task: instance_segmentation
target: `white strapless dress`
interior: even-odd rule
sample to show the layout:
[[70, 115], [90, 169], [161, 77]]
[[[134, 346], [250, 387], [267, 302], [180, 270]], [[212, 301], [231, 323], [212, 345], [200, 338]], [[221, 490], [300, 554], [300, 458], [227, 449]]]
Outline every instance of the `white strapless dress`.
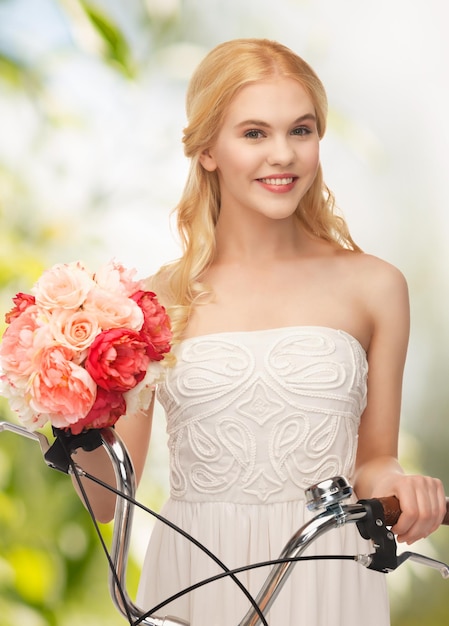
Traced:
[[[366, 404], [368, 366], [365, 353], [358, 341], [343, 331], [322, 327], [293, 327], [254, 331], [218, 333], [184, 340], [175, 349], [177, 360], [157, 394], [166, 411], [170, 459], [170, 497], [161, 513], [201, 542], [230, 569], [277, 558], [292, 535], [313, 515], [305, 507], [304, 490], [316, 482], [340, 474], [352, 479], [360, 418]], [[297, 564], [266, 617], [269, 626], [387, 626], [390, 622], [385, 575], [366, 569], [353, 561], [305, 561]], [[147, 610], [191, 584], [222, 572], [218, 565], [180, 534], [158, 522], [153, 530], [143, 568], [137, 604]], [[232, 580], [226, 577], [182, 597], [155, 613], [160, 616], [171, 615], [187, 620], [193, 626], [237, 626], [251, 606], [248, 599]], [[321, 536], [305, 554], [329, 555], [371, 553], [373, 547], [359, 536], [356, 525], [350, 524]], [[238, 574], [241, 581], [255, 597], [270, 570], [265, 567]]]

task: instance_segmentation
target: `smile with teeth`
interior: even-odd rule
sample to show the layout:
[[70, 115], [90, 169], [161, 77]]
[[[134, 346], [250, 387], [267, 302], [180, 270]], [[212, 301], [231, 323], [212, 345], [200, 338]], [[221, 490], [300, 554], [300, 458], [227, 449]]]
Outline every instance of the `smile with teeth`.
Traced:
[[281, 178], [263, 178], [259, 179], [262, 183], [270, 185], [277, 185], [281, 186], [284, 185], [288, 185], [292, 183], [294, 179], [293, 177], [285, 177]]

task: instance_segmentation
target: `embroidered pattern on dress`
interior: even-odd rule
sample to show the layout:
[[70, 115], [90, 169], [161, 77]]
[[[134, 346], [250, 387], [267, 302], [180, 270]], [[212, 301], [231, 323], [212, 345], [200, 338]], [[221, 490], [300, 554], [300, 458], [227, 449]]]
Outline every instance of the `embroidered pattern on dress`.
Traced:
[[210, 335], [187, 340], [178, 346], [177, 362], [158, 391], [158, 396], [167, 413], [167, 428], [171, 461], [171, 494], [173, 498], [203, 501], [213, 499], [237, 502], [262, 503], [300, 498], [310, 484], [337, 474], [352, 475], [359, 421], [366, 404], [367, 363], [365, 354], [359, 343], [347, 333], [328, 328], [300, 327], [273, 330]]

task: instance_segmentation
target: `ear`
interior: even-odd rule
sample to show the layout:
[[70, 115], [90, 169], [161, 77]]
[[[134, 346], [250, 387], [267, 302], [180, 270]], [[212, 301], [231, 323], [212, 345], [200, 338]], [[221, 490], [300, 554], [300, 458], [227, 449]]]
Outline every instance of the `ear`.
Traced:
[[215, 160], [211, 153], [210, 149], [204, 149], [199, 156], [199, 160], [204, 169], [210, 172], [214, 171], [218, 168]]

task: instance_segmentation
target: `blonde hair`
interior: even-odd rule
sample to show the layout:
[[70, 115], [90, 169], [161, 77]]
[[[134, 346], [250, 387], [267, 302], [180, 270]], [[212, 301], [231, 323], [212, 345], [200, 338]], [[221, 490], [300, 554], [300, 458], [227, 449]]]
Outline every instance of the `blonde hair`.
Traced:
[[[326, 128], [327, 108], [327, 96], [322, 83], [312, 68], [301, 58], [288, 48], [277, 42], [265, 39], [237, 39], [218, 45], [205, 57], [196, 70], [190, 82], [187, 93], [186, 106], [188, 124], [184, 131], [183, 141], [185, 154], [191, 159], [189, 175], [180, 201], [175, 209], [183, 253], [180, 259], [163, 267], [153, 279], [153, 287], [166, 301], [172, 321], [175, 341], [180, 338], [189, 318], [193, 304], [210, 292], [201, 281], [204, 272], [213, 260], [215, 253], [215, 229], [220, 209], [220, 191], [216, 171], [210, 172], [203, 168], [199, 160], [200, 154], [214, 143], [230, 104], [236, 95], [245, 85], [276, 76], [294, 79], [306, 90], [314, 105], [319, 139], [323, 137]], [[307, 231], [314, 236], [355, 251], [360, 250], [351, 237], [344, 219], [335, 213], [335, 198], [323, 181], [322, 171], [320, 166], [314, 181], [297, 208], [296, 213]]]

